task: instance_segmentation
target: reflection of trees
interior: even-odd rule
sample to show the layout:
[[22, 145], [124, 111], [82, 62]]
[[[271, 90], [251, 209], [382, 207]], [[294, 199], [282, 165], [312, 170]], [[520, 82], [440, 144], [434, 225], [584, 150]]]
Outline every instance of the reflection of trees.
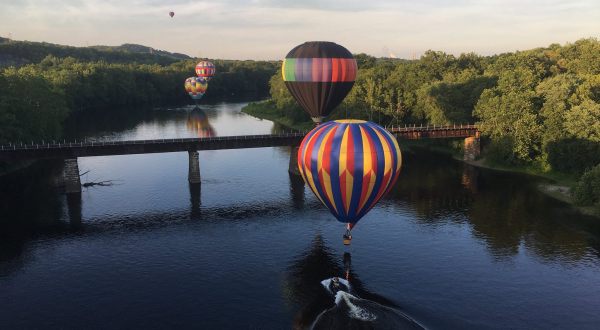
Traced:
[[[294, 318], [294, 329], [302, 329], [308, 327], [320, 313], [334, 305], [334, 300], [321, 285], [322, 280], [336, 276], [345, 277], [345, 266], [350, 268], [350, 254], [338, 257], [326, 246], [321, 236], [317, 235], [311, 244], [310, 249], [294, 260], [288, 268], [283, 290], [286, 298], [298, 311]], [[393, 302], [383, 297], [366, 290], [358, 275], [349, 268], [349, 276], [354, 292], [362, 298], [374, 301], [387, 306], [396, 306]]]
[[[386, 198], [397, 200], [405, 207], [413, 209], [419, 215], [418, 220], [433, 224], [451, 221], [468, 221], [472, 228], [474, 237], [484, 241], [493, 255], [500, 257], [514, 256], [518, 253], [520, 246], [524, 246], [543, 259], [551, 260], [557, 258], [580, 261], [591, 247], [598, 253], [597, 243], [600, 232], [600, 226], [590, 218], [576, 213], [565, 205], [538, 192], [535, 179], [527, 176], [480, 169], [437, 155], [423, 152], [418, 154], [404, 153], [405, 160], [399, 182]], [[586, 233], [592, 233], [593, 237]]]
[[214, 129], [210, 124], [207, 116], [205, 112], [198, 108], [196, 108], [189, 113], [186, 123], [187, 130], [194, 132], [199, 138], [206, 137], [212, 137], [216, 135]]
[[[465, 189], [462, 168], [454, 161], [427, 152], [411, 153], [403, 152], [404, 160], [400, 176], [396, 185], [386, 198], [408, 202], [406, 206], [413, 209], [419, 216], [418, 220], [433, 223], [437, 222], [451, 214], [457, 213], [462, 214], [472, 201], [472, 195], [469, 190]], [[474, 171], [471, 175], [478, 175]], [[477, 182], [473, 177], [472, 182]]]
[[63, 231], [68, 231], [69, 224], [61, 222], [64, 200], [54, 187], [51, 179], [54, 172], [60, 171], [61, 165], [53, 162], [43, 161], [29, 168], [4, 176], [0, 177], [0, 261], [9, 260], [20, 257], [26, 244], [32, 237], [41, 233], [53, 233]]
[[[469, 220], [477, 237], [485, 240], [494, 255], [499, 256], [512, 256], [518, 253], [520, 244], [524, 244], [530, 250], [543, 259], [566, 258], [573, 260], [578, 260], [585, 254], [589, 244], [584, 233], [573, 223], [566, 222], [567, 218], [559, 214], [560, 203], [549, 198], [538, 192], [534, 184], [525, 177], [519, 175], [488, 172], [481, 176], [481, 192], [476, 197], [469, 210]], [[562, 212], [570, 213], [566, 209]]]
[[109, 116], [103, 110], [94, 110], [78, 112], [74, 112], [66, 121], [64, 127], [66, 139], [77, 139], [89, 136], [96, 136], [114, 132], [120, 132], [132, 129], [138, 125], [143, 120], [150, 117], [151, 109], [147, 108], [128, 107], [121, 110], [123, 111], [113, 111]]

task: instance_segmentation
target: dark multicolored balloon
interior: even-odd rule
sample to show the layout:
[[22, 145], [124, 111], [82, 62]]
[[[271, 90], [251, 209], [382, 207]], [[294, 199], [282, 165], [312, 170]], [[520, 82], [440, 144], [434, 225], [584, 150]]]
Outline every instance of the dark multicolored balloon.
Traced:
[[200, 78], [206, 81], [208, 81], [214, 76], [216, 71], [215, 66], [212, 62], [208, 61], [201, 61], [196, 65], [195, 69], [196, 75]]
[[374, 123], [360, 120], [336, 120], [319, 125], [306, 135], [299, 148], [298, 155], [298, 164], [300, 173], [313, 192], [338, 220], [348, 224], [348, 231], [393, 187], [399, 175], [401, 166], [401, 152], [395, 137], [382, 127]]
[[175, 14], [172, 10], [170, 13], [169, 11], [169, 16], [172, 18]]
[[200, 100], [206, 92], [208, 85], [208, 83], [202, 79], [197, 77], [190, 77], [185, 80], [184, 86], [186, 91], [191, 98], [195, 100]]
[[282, 75], [286, 86], [294, 98], [311, 117], [317, 123], [330, 114], [334, 108], [340, 104], [352, 88], [357, 74], [357, 64], [351, 53], [345, 48], [333, 42], [306, 42], [296, 47], [289, 52], [283, 62], [282, 69]]

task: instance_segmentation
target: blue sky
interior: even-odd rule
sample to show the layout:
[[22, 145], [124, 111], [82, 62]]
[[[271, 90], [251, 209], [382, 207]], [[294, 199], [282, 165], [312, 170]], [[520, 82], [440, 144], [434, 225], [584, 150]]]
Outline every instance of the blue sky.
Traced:
[[[202, 57], [237, 59], [280, 59], [294, 46], [307, 40], [330, 40], [343, 45], [354, 53], [366, 53], [376, 56], [418, 57], [427, 49], [441, 50], [454, 54], [472, 51], [484, 55], [532, 48], [551, 44], [571, 42], [584, 37], [600, 37], [600, 0], [479, 0], [426, 0], [422, 1], [362, 0], [329, 1], [307, 0], [170, 0], [0, 0], [0, 36], [10, 36], [17, 40], [45, 41], [78, 46], [93, 45], [118, 45], [124, 43], [138, 43], [161, 49]], [[167, 15], [171, 10], [176, 13], [173, 19]]]

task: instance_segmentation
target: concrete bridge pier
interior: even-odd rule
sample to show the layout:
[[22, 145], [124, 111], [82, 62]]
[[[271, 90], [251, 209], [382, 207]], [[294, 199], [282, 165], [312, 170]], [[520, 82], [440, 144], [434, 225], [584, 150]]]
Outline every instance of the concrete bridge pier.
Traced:
[[69, 221], [72, 229], [80, 229], [82, 226], [82, 197], [80, 192], [76, 192], [74, 193], [70, 193], [66, 194], [66, 200], [67, 212], [69, 217]]
[[191, 218], [193, 219], [198, 218], [201, 214], [201, 184], [197, 183], [190, 183], [189, 186], [190, 195], [191, 213]]
[[76, 193], [81, 194], [81, 186], [79, 170], [77, 158], [71, 159], [64, 159], [64, 165], [62, 177], [65, 190], [66, 194]]
[[466, 161], [473, 161], [477, 159], [480, 155], [481, 150], [480, 149], [480, 142], [479, 133], [478, 133], [473, 137], [469, 137], [465, 138], [464, 143], [464, 152], [463, 159]]
[[289, 173], [295, 175], [300, 176], [300, 174], [298, 166], [298, 154], [299, 146], [293, 146], [292, 148], [291, 146], [290, 156], [289, 169]]
[[194, 150], [195, 151], [188, 151], [189, 157], [189, 165], [188, 180], [190, 184], [200, 184], [201, 180], [200, 172], [199, 159], [199, 155], [198, 151]]

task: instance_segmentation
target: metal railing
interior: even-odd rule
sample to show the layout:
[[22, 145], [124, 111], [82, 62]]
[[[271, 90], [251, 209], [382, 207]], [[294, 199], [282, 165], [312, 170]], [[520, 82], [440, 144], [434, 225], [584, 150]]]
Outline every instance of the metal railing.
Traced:
[[[227, 136], [213, 137], [189, 138], [178, 138], [164, 139], [142, 140], [108, 141], [97, 141], [86, 139], [78, 141], [77, 140], [68, 142], [66, 140], [56, 142], [56, 141], [23, 143], [10, 143], [7, 145], [0, 145], [0, 151], [27, 150], [52, 149], [78, 148], [89, 147], [142, 145], [147, 144], [193, 143], [197, 143], [221, 141], [255, 140], [277, 138], [288, 138], [305, 136], [310, 131], [291, 131], [272, 134], [254, 135]], [[421, 125], [387, 126], [384, 128], [393, 133], [428, 131], [458, 130], [467, 129], [477, 129], [478, 126], [470, 124], [462, 124], [458, 125], [448, 125], [444, 126], [428, 125]]]
[[284, 138], [303, 137], [308, 132], [295, 132], [291, 133], [272, 134], [258, 135], [225, 136], [217, 137], [187, 138], [156, 139], [150, 140], [135, 140], [113, 141], [91, 141], [87, 140], [68, 142], [65, 141], [61, 142], [52, 141], [52, 143], [48, 142], [25, 144], [24, 143], [4, 145], [0, 146], [0, 151], [23, 150], [56, 149], [60, 149], [78, 147], [90, 147], [113, 146], [117, 146], [121, 145], [125, 146], [134, 145], [159, 144], [184, 143], [196, 143], [222, 141], [260, 140], [261, 139]]

